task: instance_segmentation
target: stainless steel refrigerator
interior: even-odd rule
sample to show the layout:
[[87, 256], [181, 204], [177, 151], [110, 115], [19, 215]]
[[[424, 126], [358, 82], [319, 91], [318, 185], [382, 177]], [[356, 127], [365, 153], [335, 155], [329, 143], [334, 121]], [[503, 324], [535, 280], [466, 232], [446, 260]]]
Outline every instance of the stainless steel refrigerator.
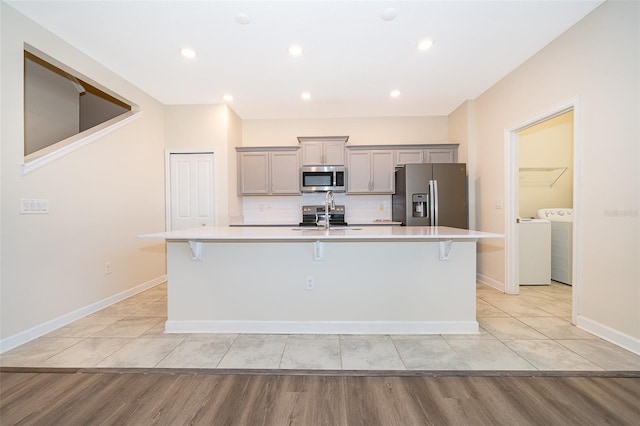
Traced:
[[421, 163], [419, 164], [407, 164], [401, 167], [397, 167], [395, 173], [395, 192], [392, 197], [392, 219], [408, 226], [445, 226], [468, 229], [468, 206], [466, 164], [458, 163]]

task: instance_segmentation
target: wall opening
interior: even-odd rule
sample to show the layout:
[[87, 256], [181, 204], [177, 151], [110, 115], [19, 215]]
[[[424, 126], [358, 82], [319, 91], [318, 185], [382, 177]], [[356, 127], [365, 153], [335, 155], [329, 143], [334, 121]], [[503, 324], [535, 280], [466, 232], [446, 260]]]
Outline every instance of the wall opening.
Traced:
[[[521, 174], [520, 165], [520, 136], [527, 133], [527, 129], [532, 129], [537, 125], [544, 123], [568, 113], [573, 113], [562, 118], [570, 118], [572, 141], [571, 159], [564, 158], [565, 165], [573, 170], [566, 178], [572, 181], [566, 185], [571, 188], [570, 201], [565, 197], [566, 206], [574, 209], [571, 231], [573, 235], [573, 240], [571, 245], [572, 257], [571, 261], [572, 277], [572, 322], [575, 324], [579, 309], [580, 284], [579, 275], [580, 252], [575, 248], [579, 246], [579, 237], [574, 231], [579, 227], [580, 217], [580, 194], [576, 189], [580, 174], [580, 145], [581, 111], [580, 98], [575, 98], [556, 108], [513, 127], [505, 131], [506, 157], [506, 203], [507, 209], [505, 216], [506, 243], [505, 290], [507, 294], [519, 294], [519, 277], [520, 273], [519, 250], [520, 240], [518, 236], [517, 227], [521, 214], [528, 215], [527, 210], [520, 205], [521, 188], [520, 183]], [[538, 169], [554, 169], [553, 172], [542, 172], [534, 171], [533, 174], [542, 174], [548, 177], [558, 168], [555, 163], [548, 166], [543, 166]], [[557, 183], [555, 176], [551, 176], [551, 182]], [[555, 160], [549, 157], [547, 161]], [[563, 206], [548, 206], [552, 207], [565, 207]]]
[[30, 46], [25, 45], [24, 54], [24, 160], [26, 165], [46, 157], [47, 161], [38, 162], [45, 163], [60, 155], [57, 151], [70, 152], [69, 146], [75, 144], [83, 145], [84, 139], [110, 130], [109, 128], [138, 113], [139, 107], [112, 91]]

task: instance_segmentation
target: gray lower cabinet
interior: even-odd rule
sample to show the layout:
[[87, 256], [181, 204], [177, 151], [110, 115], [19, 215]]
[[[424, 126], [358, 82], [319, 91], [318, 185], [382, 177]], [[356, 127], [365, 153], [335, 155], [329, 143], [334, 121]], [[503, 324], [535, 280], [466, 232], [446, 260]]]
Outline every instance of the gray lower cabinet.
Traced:
[[394, 192], [394, 184], [395, 154], [393, 150], [371, 150], [349, 149], [347, 152], [347, 193], [352, 194], [390, 194]]
[[299, 147], [294, 148], [270, 149], [258, 149], [237, 148], [238, 168], [238, 195], [300, 195], [300, 162]]

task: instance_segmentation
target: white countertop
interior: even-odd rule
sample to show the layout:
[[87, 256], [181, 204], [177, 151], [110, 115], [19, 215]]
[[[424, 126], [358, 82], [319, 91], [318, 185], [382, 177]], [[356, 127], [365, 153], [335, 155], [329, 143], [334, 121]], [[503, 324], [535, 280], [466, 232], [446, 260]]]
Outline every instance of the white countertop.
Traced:
[[473, 240], [491, 238], [503, 238], [505, 235], [448, 227], [389, 226], [351, 226], [344, 228], [337, 227], [329, 230], [292, 227], [201, 227], [142, 235], [141, 238], [147, 238], [164, 239], [169, 241], [280, 241], [423, 241], [462, 240]]
[[[289, 227], [291, 228], [299, 226], [298, 222], [294, 223], [290, 222], [289, 223], [285, 222], [282, 223], [278, 222], [246, 222], [239, 220], [237, 220], [230, 223], [229, 226], [234, 227]], [[403, 223], [399, 221], [383, 220], [374, 220], [372, 221], [363, 221], [349, 222], [348, 226], [352, 227], [373, 226], [388, 226], [392, 225], [399, 226]]]

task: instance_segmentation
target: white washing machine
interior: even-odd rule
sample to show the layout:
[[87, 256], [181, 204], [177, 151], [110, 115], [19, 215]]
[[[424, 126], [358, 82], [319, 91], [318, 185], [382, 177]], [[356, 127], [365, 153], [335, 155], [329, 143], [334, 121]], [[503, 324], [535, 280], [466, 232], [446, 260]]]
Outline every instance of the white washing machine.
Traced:
[[538, 217], [551, 221], [551, 236], [552, 240], [551, 249], [551, 278], [555, 281], [570, 285], [572, 285], [572, 272], [573, 224], [573, 209], [567, 208], [548, 208], [538, 210]]
[[519, 235], [519, 285], [549, 285], [551, 280], [551, 221], [544, 219], [521, 219], [517, 226]]

